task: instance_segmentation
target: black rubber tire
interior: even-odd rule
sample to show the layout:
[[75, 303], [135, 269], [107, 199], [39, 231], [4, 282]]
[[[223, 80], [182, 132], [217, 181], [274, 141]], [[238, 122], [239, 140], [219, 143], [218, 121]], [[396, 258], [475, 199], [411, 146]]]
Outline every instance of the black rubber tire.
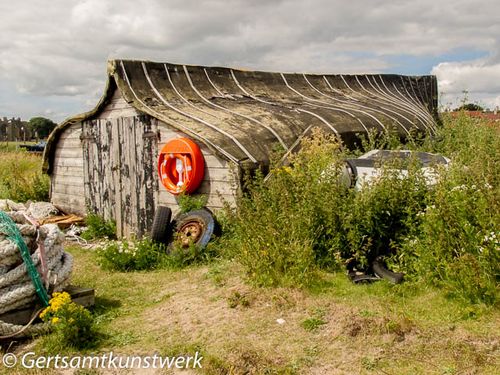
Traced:
[[171, 220], [172, 212], [170, 208], [166, 206], [158, 206], [156, 209], [152, 227], [150, 235], [152, 240], [159, 243], [167, 244], [171, 236], [172, 232], [171, 225]]
[[191, 223], [200, 227], [201, 231], [197, 239], [193, 243], [201, 249], [206, 247], [215, 231], [217, 225], [213, 215], [208, 209], [204, 208], [205, 209], [196, 210], [181, 214], [178, 215], [172, 222], [174, 236], [172, 236], [169, 246], [170, 251], [172, 248], [175, 237], [180, 235], [181, 231], [188, 225]]
[[379, 277], [383, 278], [391, 282], [391, 283], [398, 284], [402, 282], [404, 277], [404, 273], [396, 273], [391, 271], [386, 268], [383, 261], [381, 257], [377, 257], [373, 263], [372, 264], [372, 268], [375, 275]]
[[349, 271], [348, 276], [351, 281], [356, 284], [364, 283], [368, 283], [381, 280], [381, 278], [377, 276], [370, 275], [364, 274], [358, 274], [355, 272], [350, 272]]

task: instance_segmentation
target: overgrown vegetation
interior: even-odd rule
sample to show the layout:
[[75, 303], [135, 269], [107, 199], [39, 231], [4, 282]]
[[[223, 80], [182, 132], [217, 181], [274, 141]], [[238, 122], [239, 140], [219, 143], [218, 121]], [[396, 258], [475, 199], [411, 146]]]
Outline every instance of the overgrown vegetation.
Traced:
[[163, 244], [156, 243], [148, 239], [132, 241], [123, 240], [119, 241], [112, 241], [97, 250], [98, 260], [103, 269], [124, 272], [132, 271], [149, 270], [160, 268], [165, 262], [166, 255], [165, 248]]
[[80, 236], [86, 240], [92, 240], [101, 238], [110, 239], [116, 239], [116, 223], [112, 220], [106, 220], [98, 214], [93, 213], [89, 213], [86, 217], [85, 221], [87, 226], [85, 230]]
[[70, 348], [81, 349], [90, 348], [96, 343], [97, 333], [92, 314], [82, 306], [72, 301], [70, 295], [66, 292], [55, 292], [49, 302], [49, 306], [42, 311], [40, 318], [51, 326], [53, 333], [46, 338], [46, 343], [54, 349], [59, 350]]
[[199, 195], [189, 195], [182, 193], [177, 198], [177, 200], [181, 213], [184, 213], [196, 210], [199, 210], [206, 206], [207, 201], [209, 196], [203, 194]]
[[[38, 155], [34, 155], [24, 151], [0, 151], [0, 199], [10, 199], [17, 202], [25, 202], [29, 200], [38, 201], [46, 201], [48, 198], [50, 182], [48, 176], [42, 174], [41, 167], [41, 157]], [[7, 150], [12, 149], [9, 146]]]
[[112, 241], [97, 249], [98, 262], [103, 269], [107, 270], [124, 272], [150, 270], [166, 268], [173, 269], [180, 269], [195, 264], [201, 264], [212, 258], [214, 254], [211, 246], [207, 248], [203, 249], [193, 244], [187, 247], [177, 246], [167, 246], [163, 244], [154, 242], [148, 238], [141, 239]]
[[499, 299], [500, 254], [498, 225], [500, 221], [499, 199], [500, 157], [500, 137], [498, 129], [476, 119], [464, 115], [456, 119], [445, 118], [444, 125], [435, 136], [403, 145], [391, 133], [371, 144], [372, 148], [384, 144], [396, 148], [403, 148], [440, 153], [452, 159], [453, 163], [450, 168], [436, 168], [438, 183], [432, 188], [426, 187], [425, 180], [416, 161], [409, 161], [407, 178], [400, 178], [399, 165], [386, 165], [379, 181], [356, 192], [339, 183], [341, 161], [348, 155], [333, 138], [318, 132], [303, 142], [301, 151], [291, 158], [289, 167], [275, 166], [272, 177], [266, 183], [260, 174], [248, 183], [248, 193], [240, 198], [237, 210], [228, 213], [232, 226], [224, 239], [229, 255], [237, 259], [244, 267], [249, 278], [258, 285], [312, 285], [317, 279], [318, 269], [332, 270], [354, 265], [366, 270], [377, 255], [388, 255], [393, 268], [406, 273], [409, 279], [419, 282], [441, 285], [458, 297], [474, 302], [497, 303]]

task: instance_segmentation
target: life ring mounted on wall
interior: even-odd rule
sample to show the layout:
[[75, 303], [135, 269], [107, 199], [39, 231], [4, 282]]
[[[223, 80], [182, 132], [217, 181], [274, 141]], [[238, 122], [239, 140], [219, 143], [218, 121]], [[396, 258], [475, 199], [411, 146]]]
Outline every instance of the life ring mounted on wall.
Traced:
[[160, 152], [158, 160], [158, 169], [160, 180], [167, 191], [175, 195], [182, 193], [193, 193], [200, 185], [203, 179], [205, 166], [202, 152], [197, 144], [188, 138], [177, 138], [171, 140], [164, 145]]

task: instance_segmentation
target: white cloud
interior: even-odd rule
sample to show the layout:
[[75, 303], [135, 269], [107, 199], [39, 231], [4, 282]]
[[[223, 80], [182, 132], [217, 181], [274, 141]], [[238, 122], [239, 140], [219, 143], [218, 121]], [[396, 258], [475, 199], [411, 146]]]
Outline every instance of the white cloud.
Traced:
[[459, 62], [444, 62], [439, 64], [432, 69], [432, 73], [437, 76], [439, 84], [439, 91], [442, 96], [442, 104], [454, 107], [461, 101], [466, 99], [471, 100], [491, 109], [500, 106], [500, 63], [494, 58], [469, 61]]
[[53, 0], [44, 4], [38, 0], [16, 2], [0, 2], [0, 83], [0, 93], [13, 86], [12, 96], [29, 97], [34, 101], [28, 106], [17, 104], [15, 99], [0, 104], [0, 109], [9, 115], [32, 116], [37, 109], [42, 113], [49, 97], [53, 113], [62, 113], [76, 107], [83, 111], [90, 108], [104, 87], [106, 60], [110, 58], [134, 58], [192, 64], [225, 65], [270, 70], [342, 73], [391, 71], [396, 57], [403, 55], [418, 58], [435, 58], [457, 50], [481, 51], [490, 56], [489, 60], [469, 61], [443, 61], [432, 69], [441, 81], [442, 90], [449, 95], [459, 95], [463, 87], [469, 90], [471, 99], [476, 95], [492, 98], [500, 91], [491, 81], [497, 78], [500, 27], [498, 20], [500, 5], [497, 0], [483, 0], [479, 5], [468, 0], [440, 1], [431, 0], [409, 1], [372, 0], [346, 2], [339, 0], [208, 0]]

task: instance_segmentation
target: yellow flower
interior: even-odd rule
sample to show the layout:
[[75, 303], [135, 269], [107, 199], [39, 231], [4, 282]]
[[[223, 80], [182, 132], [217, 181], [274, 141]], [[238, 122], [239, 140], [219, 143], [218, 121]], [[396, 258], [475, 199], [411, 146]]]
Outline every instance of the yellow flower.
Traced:
[[52, 317], [51, 323], [54, 324], [58, 323], [60, 320], [58, 317], [54, 317], [53, 319]]
[[49, 312], [50, 308], [51, 307], [49, 307], [45, 308], [40, 314], [39, 317], [43, 320], [46, 314]]

